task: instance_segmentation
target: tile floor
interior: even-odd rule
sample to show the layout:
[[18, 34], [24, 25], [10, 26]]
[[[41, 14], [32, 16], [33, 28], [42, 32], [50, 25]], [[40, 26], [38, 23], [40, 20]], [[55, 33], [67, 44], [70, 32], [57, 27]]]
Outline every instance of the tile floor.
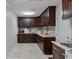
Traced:
[[17, 45], [16, 45], [7, 57], [7, 59], [48, 59], [48, 57], [43, 54], [43, 53], [37, 45], [36, 43], [23, 43], [25, 44], [22, 43]]

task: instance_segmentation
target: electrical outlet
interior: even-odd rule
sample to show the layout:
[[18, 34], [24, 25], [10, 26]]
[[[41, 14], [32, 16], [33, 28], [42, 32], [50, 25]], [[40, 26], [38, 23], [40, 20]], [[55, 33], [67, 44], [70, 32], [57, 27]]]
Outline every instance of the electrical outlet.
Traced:
[[67, 39], [69, 39], [69, 36], [67, 36]]

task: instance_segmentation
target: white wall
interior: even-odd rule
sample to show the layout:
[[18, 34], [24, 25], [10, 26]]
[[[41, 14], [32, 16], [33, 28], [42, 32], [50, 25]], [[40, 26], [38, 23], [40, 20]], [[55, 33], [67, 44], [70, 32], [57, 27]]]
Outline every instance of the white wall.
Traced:
[[[62, 0], [57, 0], [59, 1], [56, 8], [56, 37], [58, 42], [66, 42], [70, 40], [71, 40], [72, 33], [71, 30], [72, 32], [71, 23], [69, 19], [65, 20], [62, 19]], [[69, 37], [69, 39], [66, 38]]]
[[16, 22], [17, 19], [15, 14], [8, 8], [7, 7], [6, 14], [6, 50], [7, 56], [11, 50], [17, 43], [17, 35], [16, 37], [17, 29], [17, 20]]

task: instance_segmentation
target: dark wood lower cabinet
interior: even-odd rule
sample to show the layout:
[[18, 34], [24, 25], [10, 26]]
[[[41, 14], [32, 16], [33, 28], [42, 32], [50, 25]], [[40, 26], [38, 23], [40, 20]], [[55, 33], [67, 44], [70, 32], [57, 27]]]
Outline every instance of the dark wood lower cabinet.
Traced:
[[52, 45], [51, 41], [55, 41], [57, 39], [54, 37], [45, 37], [44, 40], [44, 51], [43, 49], [44, 53], [45, 54], [49, 55], [52, 54]]
[[18, 34], [18, 43], [36, 43], [35, 36], [34, 34]]

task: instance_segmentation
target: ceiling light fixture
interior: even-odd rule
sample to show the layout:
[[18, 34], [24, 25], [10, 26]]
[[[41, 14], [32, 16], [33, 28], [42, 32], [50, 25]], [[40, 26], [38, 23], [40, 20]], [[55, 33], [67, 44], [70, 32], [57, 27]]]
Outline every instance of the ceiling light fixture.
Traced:
[[36, 13], [34, 12], [22, 12], [22, 14], [27, 15], [34, 15]]

